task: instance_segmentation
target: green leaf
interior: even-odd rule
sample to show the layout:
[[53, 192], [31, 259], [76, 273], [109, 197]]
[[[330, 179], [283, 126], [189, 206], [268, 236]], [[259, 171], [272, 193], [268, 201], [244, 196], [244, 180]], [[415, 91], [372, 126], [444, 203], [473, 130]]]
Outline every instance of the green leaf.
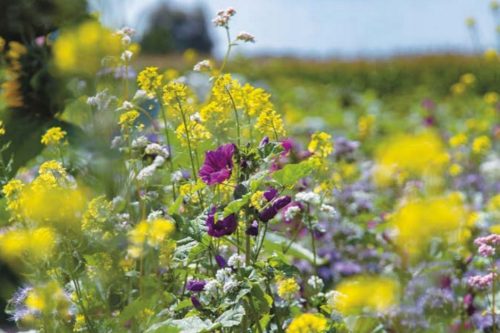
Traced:
[[178, 214], [179, 210], [183, 200], [183, 196], [178, 196], [174, 203], [168, 208], [168, 213], [169, 215]]
[[197, 333], [204, 332], [209, 330], [213, 328], [213, 323], [209, 320], [203, 320], [196, 316], [192, 316], [194, 317], [189, 317], [178, 320], [174, 320], [170, 319], [153, 325], [146, 330], [145, 333], [161, 333], [165, 332], [186, 333]]
[[[264, 241], [263, 247], [270, 253], [275, 252], [282, 255], [284, 247], [291, 241], [289, 239], [276, 234], [268, 232]], [[308, 260], [309, 262], [313, 263], [314, 259], [314, 255], [310, 250], [295, 242], [290, 246], [290, 248], [286, 254], [291, 255], [297, 258]], [[326, 260], [318, 257], [316, 259], [318, 265], [322, 265], [326, 263]]]
[[227, 311], [222, 314], [216, 321], [216, 323], [220, 323], [222, 327], [232, 327], [236, 326], [240, 324], [245, 314], [245, 311], [242, 305], [238, 305], [238, 306]]
[[280, 170], [274, 172], [272, 176], [275, 181], [282, 185], [286, 187], [294, 185], [301, 179], [309, 175], [312, 171], [313, 167], [309, 161], [304, 161], [297, 164], [289, 164], [285, 166]]
[[223, 216], [226, 217], [234, 213], [236, 213], [240, 211], [242, 207], [246, 205], [249, 201], [251, 196], [251, 193], [247, 193], [249, 194], [244, 195], [241, 199], [235, 200], [229, 203], [224, 209]]

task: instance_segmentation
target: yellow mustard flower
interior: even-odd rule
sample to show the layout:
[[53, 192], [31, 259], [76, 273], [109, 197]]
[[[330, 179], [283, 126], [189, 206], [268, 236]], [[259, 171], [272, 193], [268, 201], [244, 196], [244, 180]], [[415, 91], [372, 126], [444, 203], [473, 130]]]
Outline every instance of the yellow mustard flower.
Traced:
[[125, 112], [120, 115], [118, 124], [122, 127], [122, 129], [129, 127], [131, 127], [134, 123], [139, 117], [140, 115], [138, 111], [134, 110], [130, 110]]
[[296, 280], [293, 278], [279, 278], [277, 281], [277, 292], [280, 297], [286, 300], [289, 300], [293, 298], [300, 289], [300, 287]]
[[48, 129], [41, 139], [41, 143], [48, 146], [51, 145], [56, 145], [60, 143], [62, 139], [66, 136], [67, 132], [62, 130], [60, 127], [53, 127], [49, 129]]
[[372, 276], [363, 275], [357, 276], [343, 280], [336, 288], [337, 294], [333, 305], [335, 309], [345, 316], [366, 313], [384, 313], [392, 307], [397, 304], [400, 290], [399, 284], [394, 279], [386, 277]]
[[460, 82], [466, 85], [473, 85], [476, 81], [476, 77], [471, 73], [465, 73], [467, 74], [463, 74], [460, 78]]
[[184, 123], [181, 123], [175, 131], [176, 135], [180, 142], [182, 146], [187, 147], [188, 145], [188, 131], [189, 133], [189, 144], [191, 145], [191, 149], [197, 147], [200, 143], [205, 141], [211, 138], [212, 136], [211, 134], [203, 124], [192, 120], [187, 120], [187, 131]]
[[498, 93], [494, 92], [487, 92], [484, 96], [483, 98], [484, 102], [490, 105], [495, 105], [497, 102], [498, 104], [499, 97]]
[[373, 173], [373, 181], [379, 186], [386, 186], [392, 184], [397, 177], [431, 177], [441, 176], [449, 160], [449, 156], [438, 136], [431, 132], [426, 132], [416, 135], [397, 135], [388, 139], [377, 148], [375, 155], [375, 167]]
[[460, 133], [450, 137], [449, 141], [449, 145], [452, 147], [456, 147], [464, 145], [467, 143], [467, 135], [463, 133]]
[[317, 132], [312, 134], [310, 142], [308, 146], [308, 150], [312, 153], [316, 154], [321, 157], [324, 158], [328, 157], [334, 150], [332, 141], [331, 140], [331, 135], [324, 132]]
[[163, 75], [159, 74], [157, 67], [147, 67], [139, 73], [137, 77], [137, 81], [139, 88], [145, 91], [148, 95], [153, 96], [158, 92], [162, 85]]
[[491, 142], [488, 136], [484, 135], [477, 137], [473, 140], [472, 145], [472, 151], [477, 154], [481, 154], [487, 152], [491, 147]]
[[294, 318], [288, 327], [286, 331], [288, 333], [321, 333], [327, 331], [327, 321], [325, 317], [319, 314], [305, 313]]
[[373, 129], [375, 122], [375, 116], [371, 115], [364, 115], [366, 116], [361, 116], [358, 120], [358, 124], [357, 124], [359, 136], [362, 140], [369, 136]]
[[96, 73], [101, 67], [102, 59], [107, 56], [119, 56], [121, 49], [121, 41], [118, 34], [114, 34], [108, 29], [102, 26], [96, 21], [89, 20], [76, 27], [62, 31], [54, 43], [53, 47], [54, 61], [57, 69], [63, 73], [70, 74], [80, 74], [91, 75]]
[[449, 245], [461, 245], [460, 232], [466, 228], [467, 211], [459, 195], [452, 194], [445, 196], [410, 200], [401, 205], [389, 219], [390, 228], [395, 231], [394, 242], [401, 252], [407, 255], [412, 259], [416, 259], [427, 250], [427, 247], [431, 240], [436, 239], [447, 241]]
[[175, 231], [175, 226], [173, 222], [166, 219], [161, 218], [151, 221], [141, 221], [128, 233], [129, 243], [128, 253], [131, 258], [141, 258], [144, 254], [146, 244], [154, 248], [159, 248], [162, 243]]
[[281, 117], [275, 110], [271, 109], [266, 109], [261, 112], [257, 119], [255, 127], [258, 131], [265, 135], [272, 135], [277, 139], [282, 136], [286, 136], [286, 133], [283, 122]]

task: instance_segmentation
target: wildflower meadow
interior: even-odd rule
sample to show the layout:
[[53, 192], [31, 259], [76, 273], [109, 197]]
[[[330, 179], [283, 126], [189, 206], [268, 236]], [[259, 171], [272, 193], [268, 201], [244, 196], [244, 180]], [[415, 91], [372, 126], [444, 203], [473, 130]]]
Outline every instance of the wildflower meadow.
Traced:
[[314, 80], [322, 71], [321, 63], [299, 66], [268, 63], [232, 57], [239, 47], [259, 42], [259, 37], [230, 28], [239, 13], [232, 7], [214, 14], [211, 24], [224, 33], [227, 52], [218, 60], [187, 51], [174, 65], [151, 65], [141, 54], [132, 28], [109, 29], [91, 14], [31, 40], [0, 36], [0, 189], [0, 253], [1, 297], [5, 303], [5, 332], [135, 332], [158, 333], [234, 332], [331, 333], [477, 332], [500, 333], [499, 253], [500, 247], [500, 81], [487, 73], [500, 69], [500, 57], [492, 50], [471, 60], [471, 71], [448, 72], [446, 89], [391, 90], [347, 89], [348, 69], [340, 87]]

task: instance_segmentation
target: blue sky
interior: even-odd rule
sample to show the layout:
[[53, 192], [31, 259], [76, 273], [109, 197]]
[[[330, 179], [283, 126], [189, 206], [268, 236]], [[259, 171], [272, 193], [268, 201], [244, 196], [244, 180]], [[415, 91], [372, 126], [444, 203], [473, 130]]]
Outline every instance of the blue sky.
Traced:
[[[260, 54], [298, 55], [319, 57], [338, 56], [348, 57], [367, 56], [383, 56], [404, 53], [420, 53], [428, 51], [435, 52], [453, 50], [464, 52], [472, 52], [473, 45], [470, 35], [464, 24], [465, 19], [471, 16], [476, 18], [479, 40], [483, 48], [496, 46], [495, 20], [489, 6], [490, 0], [231, 0], [172, 0], [168, 2], [188, 8], [200, 4], [211, 17], [220, 9], [232, 6], [238, 11], [231, 28], [235, 33], [242, 30], [250, 32], [256, 36], [257, 44], [240, 47], [238, 51], [249, 55]], [[122, 0], [114, 14], [106, 19], [116, 25], [128, 24], [140, 29], [146, 24], [144, 13], [161, 0]], [[216, 55], [222, 55], [224, 47], [223, 33], [211, 27], [211, 32], [217, 42]], [[95, 2], [112, 0], [92, 0]]]

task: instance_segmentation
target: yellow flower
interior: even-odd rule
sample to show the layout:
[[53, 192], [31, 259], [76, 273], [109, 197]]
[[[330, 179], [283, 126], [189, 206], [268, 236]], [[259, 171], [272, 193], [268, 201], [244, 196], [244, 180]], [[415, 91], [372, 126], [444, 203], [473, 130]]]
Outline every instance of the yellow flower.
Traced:
[[456, 163], [453, 163], [449, 168], [449, 174], [454, 177], [457, 176], [462, 173], [463, 169], [462, 166]]
[[5, 135], [6, 131], [4, 126], [3, 121], [0, 120], [0, 136], [1, 136]]
[[277, 282], [277, 292], [280, 297], [286, 300], [289, 300], [293, 298], [300, 289], [299, 285], [298, 284], [294, 278], [279, 278]]
[[480, 154], [488, 151], [491, 147], [491, 142], [488, 136], [484, 135], [475, 138], [472, 143], [472, 151], [477, 154]]
[[41, 143], [48, 146], [49, 145], [56, 145], [66, 136], [67, 132], [62, 130], [60, 127], [52, 127], [42, 136]]
[[486, 60], [491, 61], [498, 60], [498, 54], [496, 50], [491, 48], [489, 48], [484, 52], [484, 56]]
[[442, 197], [433, 197], [408, 201], [398, 208], [395, 213], [390, 216], [389, 221], [390, 228], [395, 231], [394, 242], [401, 252], [407, 255], [412, 259], [417, 259], [420, 255], [425, 253], [430, 242], [434, 239], [440, 239], [447, 242], [450, 249], [452, 244], [461, 245], [459, 235], [466, 228], [467, 218], [467, 212], [459, 195], [452, 194]]
[[49, 259], [54, 253], [56, 245], [56, 233], [52, 228], [44, 227], [31, 229], [15, 229], [9, 230], [0, 235], [0, 257], [4, 258], [7, 262], [12, 262], [23, 258], [27, 261], [34, 262], [39, 262]]
[[172, 81], [163, 87], [163, 103], [166, 105], [175, 105], [179, 103], [185, 103], [188, 95], [188, 89], [185, 84], [178, 82]]
[[39, 312], [46, 315], [57, 315], [65, 318], [70, 315], [70, 302], [69, 298], [61, 287], [54, 280], [48, 283], [34, 288], [29, 291], [25, 300], [25, 304], [28, 309]]
[[[200, 143], [205, 141], [211, 138], [212, 136], [211, 134], [204, 125], [196, 121], [188, 120], [187, 123], [189, 134], [189, 138], [191, 149], [197, 147]], [[187, 147], [188, 145], [188, 134], [184, 125], [182, 122], [175, 131], [176, 135], [180, 142], [182, 146]]]
[[137, 80], [139, 88], [147, 92], [149, 96], [154, 96], [158, 92], [162, 85], [163, 75], [159, 74], [157, 67], [147, 67], [138, 74]]
[[160, 218], [152, 221], [141, 221], [128, 233], [129, 243], [128, 254], [133, 258], [139, 258], [143, 256], [144, 252], [144, 248], [146, 244], [154, 248], [159, 248], [166, 239], [175, 231], [175, 224], [169, 220]]
[[358, 120], [358, 128], [359, 136], [361, 139], [365, 139], [372, 132], [375, 122], [375, 117], [372, 115], [367, 115], [365, 116], [361, 116]]
[[286, 331], [288, 333], [318, 333], [325, 332], [327, 328], [327, 322], [326, 318], [321, 315], [317, 314], [308, 313], [304, 313], [294, 318], [288, 327]]
[[399, 176], [403, 177], [402, 181], [407, 177], [430, 177], [432, 178], [440, 176], [449, 160], [449, 156], [444, 148], [440, 139], [433, 132], [426, 132], [416, 135], [399, 135], [392, 137], [386, 142], [379, 146], [375, 154], [375, 159], [376, 163], [373, 174], [374, 183], [380, 186], [386, 186], [392, 184], [395, 178]]
[[331, 139], [331, 135], [324, 132], [317, 132], [311, 135], [311, 140], [308, 146], [308, 150], [312, 153], [314, 153], [323, 158], [328, 157], [333, 151], [333, 145]]
[[264, 110], [269, 109], [274, 109], [273, 105], [270, 101], [271, 95], [267, 93], [264, 89], [260, 88], [256, 88], [247, 83], [241, 88], [241, 92], [244, 106], [244, 109], [248, 116], [252, 117], [259, 114]]
[[96, 232], [94, 233], [102, 232], [102, 228], [106, 220], [107, 215], [112, 209], [112, 203], [106, 200], [105, 196], [100, 196], [91, 200], [88, 205], [87, 209], [83, 215], [82, 222], [82, 230], [89, 232]]
[[120, 37], [104, 27], [95, 21], [87, 21], [76, 27], [68, 30], [62, 31], [54, 43], [53, 47], [54, 61], [56, 66], [62, 73], [71, 74], [82, 74], [91, 75], [96, 73], [101, 67], [102, 59], [107, 56], [119, 56], [121, 49], [121, 44]]
[[498, 102], [499, 98], [499, 97], [498, 93], [494, 92], [489, 92], [484, 95], [483, 99], [485, 102], [486, 103], [490, 105], [494, 105]]
[[464, 93], [466, 89], [466, 85], [464, 83], [458, 82], [460, 83], [456, 83], [451, 86], [451, 89], [450, 89], [453, 95], [460, 95]]
[[265, 135], [273, 135], [277, 140], [281, 136], [285, 136], [286, 134], [281, 116], [273, 109], [266, 109], [261, 112], [256, 122], [255, 128], [260, 132]]
[[449, 145], [452, 147], [456, 147], [464, 145], [467, 143], [467, 136], [463, 133], [459, 133], [459, 134], [452, 136], [449, 140]]
[[475, 83], [476, 79], [476, 78], [473, 74], [469, 73], [465, 73], [467, 74], [463, 74], [460, 78], [460, 82], [466, 85], [472, 85]]
[[134, 110], [129, 110], [131, 111], [127, 111], [120, 115], [118, 124], [122, 127], [122, 129], [132, 126], [137, 118], [139, 118], [140, 115], [138, 111]]
[[397, 304], [400, 290], [399, 284], [393, 278], [364, 275], [357, 276], [344, 280], [336, 287], [337, 295], [334, 302], [334, 308], [345, 316], [364, 313], [384, 313], [392, 307]]
[[262, 209], [264, 205], [264, 198], [263, 196], [264, 192], [262, 191], [257, 191], [251, 196], [250, 201], [252, 206], [258, 210], [262, 210]]
[[497, 194], [490, 199], [487, 204], [487, 211], [490, 212], [496, 212], [500, 213], [500, 194]]
[[18, 108], [23, 106], [23, 97], [21, 93], [21, 85], [17, 79], [17, 75], [9, 74], [7, 78], [10, 78], [1, 84], [1, 90], [2, 96], [6, 103], [8, 107], [13, 108]]

